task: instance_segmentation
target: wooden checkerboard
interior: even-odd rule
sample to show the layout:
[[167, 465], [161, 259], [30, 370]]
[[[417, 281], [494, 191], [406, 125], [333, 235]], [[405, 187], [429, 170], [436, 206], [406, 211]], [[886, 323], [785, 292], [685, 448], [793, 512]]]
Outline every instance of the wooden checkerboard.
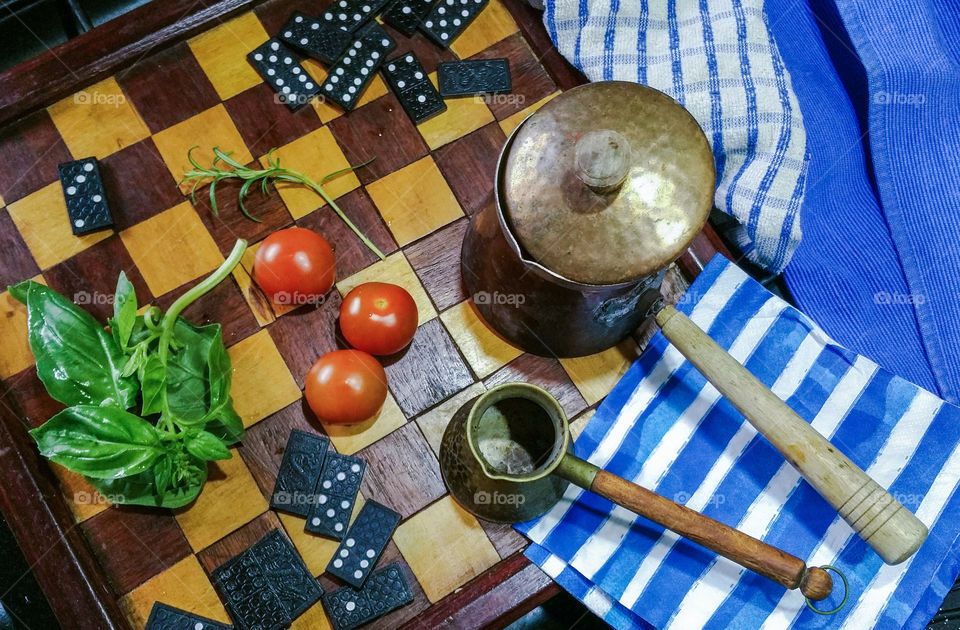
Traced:
[[[478, 522], [451, 499], [442, 481], [436, 455], [443, 429], [457, 406], [495, 384], [517, 380], [538, 383], [556, 395], [577, 427], [582, 425], [639, 351], [634, 339], [593, 357], [557, 360], [525, 354], [490, 331], [460, 287], [459, 247], [469, 217], [491, 203], [495, 161], [507, 136], [522, 119], [561, 91], [501, 0], [495, 0], [446, 52], [419, 36], [411, 39], [394, 32], [400, 54], [413, 49], [435, 83], [437, 62], [459, 58], [507, 57], [513, 74], [514, 94], [489, 103], [471, 99], [448, 100], [448, 111], [416, 127], [378, 77], [349, 115], [321, 102], [290, 114], [246, 61], [246, 54], [276, 32], [292, 11], [319, 12], [304, 2], [271, 1], [174, 47], [152, 55], [0, 132], [0, 287], [32, 277], [73, 298], [89, 296], [86, 306], [103, 321], [112, 308], [107, 300], [122, 269], [135, 285], [139, 301], [165, 307], [219, 264], [239, 236], [252, 246], [234, 275], [183, 313], [195, 323], [221, 322], [234, 370], [233, 401], [248, 431], [234, 458], [211, 465], [210, 478], [194, 505], [176, 511], [119, 508], [102, 501], [82, 478], [52, 464], [57, 484], [111, 592], [105, 594], [134, 628], [142, 627], [155, 600], [223, 621], [229, 621], [209, 578], [211, 570], [273, 528], [283, 527], [314, 574], [321, 575], [337, 543], [304, 533], [303, 519], [270, 511], [267, 503], [290, 429], [326, 432], [338, 452], [363, 457], [369, 463], [358, 502], [371, 497], [397, 510], [404, 518], [379, 563], [402, 562], [416, 601], [371, 625], [390, 630], [425, 618], [453, 593], [481, 575], [479, 590], [494, 590], [493, 568], [520, 565], [525, 540], [511, 528]], [[376, 421], [357, 427], [323, 427], [306, 408], [301, 392], [308, 367], [322, 354], [337, 348], [336, 319], [341, 296], [358, 284], [372, 279], [404, 285], [419, 306], [420, 326], [410, 350], [386, 366], [391, 392]], [[266, 197], [254, 192], [247, 206], [263, 223], [248, 222], [237, 210], [237, 188], [225, 184], [218, 192], [219, 217], [212, 213], [204, 193], [194, 206], [178, 187], [192, 145], [201, 163], [209, 163], [214, 144], [244, 163], [262, 162], [273, 146], [284, 165], [317, 177], [376, 156], [371, 165], [335, 179], [326, 188], [349, 216], [388, 256], [380, 262], [312, 191], [283, 186]], [[291, 310], [272, 306], [250, 279], [256, 244], [272, 231], [295, 224], [317, 230], [335, 246], [339, 280], [322, 305]], [[25, 309], [5, 292], [0, 293], [0, 373], [9, 389], [5, 396], [28, 425], [37, 426], [60, 409], [39, 384], [27, 342]], [[75, 238], [70, 231], [56, 169], [57, 163], [93, 155], [100, 160], [117, 229]], [[319, 603], [294, 623], [294, 628], [326, 628], [329, 624]], [[307, 60], [310, 74], [322, 82], [323, 67]]]

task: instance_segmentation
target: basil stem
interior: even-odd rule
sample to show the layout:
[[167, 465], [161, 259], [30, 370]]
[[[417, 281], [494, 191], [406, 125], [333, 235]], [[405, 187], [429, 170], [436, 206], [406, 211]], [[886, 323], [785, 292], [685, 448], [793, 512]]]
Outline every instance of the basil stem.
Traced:
[[[240, 261], [246, 249], [247, 243], [244, 239], [238, 239], [232, 251], [220, 267], [204, 280], [178, 298], [169, 308], [160, 323], [161, 332], [157, 352], [162, 365], [166, 368], [170, 345], [173, 338], [175, 323], [181, 312], [192, 303], [214, 288], [229, 275]], [[167, 431], [174, 432], [174, 420], [175, 414], [171, 411], [165, 387], [162, 396], [162, 408], [161, 421]]]

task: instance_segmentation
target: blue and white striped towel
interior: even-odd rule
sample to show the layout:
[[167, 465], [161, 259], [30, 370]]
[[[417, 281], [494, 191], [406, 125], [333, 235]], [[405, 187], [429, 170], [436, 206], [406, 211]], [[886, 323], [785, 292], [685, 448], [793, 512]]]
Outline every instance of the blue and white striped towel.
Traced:
[[552, 40], [563, 55], [591, 80], [622, 80], [643, 83], [668, 94], [689, 110], [704, 130], [714, 152], [717, 171], [716, 207], [737, 218], [742, 229], [737, 240], [751, 260], [776, 273], [783, 270], [801, 239], [799, 214], [807, 171], [806, 140], [800, 110], [786, 69], [767, 26], [762, 0], [660, 0], [547, 0], [544, 21]]
[[[800, 592], [788, 590], [575, 486], [548, 515], [517, 528], [533, 540], [528, 556], [616, 628], [672, 628], [897, 627], [922, 628], [935, 612], [960, 570], [960, 554], [954, 545], [960, 533], [960, 410], [832, 341], [804, 315], [772, 294], [720, 255], [700, 274], [680, 308], [713, 338], [929, 526], [931, 534], [918, 553], [899, 566], [887, 566], [761, 435], [658, 333], [600, 407], [574, 445], [579, 456], [806, 560], [810, 566], [837, 565], [850, 580], [851, 599], [837, 616], [823, 618], [807, 610]], [[833, 595], [823, 606], [839, 602]]]

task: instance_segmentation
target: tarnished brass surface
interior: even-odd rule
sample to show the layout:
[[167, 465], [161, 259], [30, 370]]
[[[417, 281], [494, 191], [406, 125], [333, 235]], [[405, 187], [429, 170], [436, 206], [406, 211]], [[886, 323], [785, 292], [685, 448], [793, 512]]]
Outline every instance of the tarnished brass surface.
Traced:
[[616, 284], [638, 279], [665, 268], [687, 248], [702, 227], [712, 205], [715, 179], [714, 160], [708, 142], [694, 118], [671, 98], [654, 89], [632, 83], [615, 81], [593, 83], [577, 87], [548, 102], [522, 124], [513, 138], [501, 177], [504, 211], [514, 235], [532, 259], [565, 278], [587, 284]]

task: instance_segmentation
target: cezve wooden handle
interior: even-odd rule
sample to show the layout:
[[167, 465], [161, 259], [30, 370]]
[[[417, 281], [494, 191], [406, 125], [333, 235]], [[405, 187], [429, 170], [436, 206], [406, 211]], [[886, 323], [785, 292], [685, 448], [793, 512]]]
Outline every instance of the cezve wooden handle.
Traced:
[[877, 553], [887, 564], [897, 564], [911, 556], [922, 544], [928, 533], [927, 527], [914, 515], [841, 452], [699, 328], [693, 321], [670, 305], [657, 312], [656, 319], [665, 336], [783, 455]]
[[827, 597], [832, 589], [832, 578], [823, 568], [808, 568], [801, 559], [642, 487], [606, 471], [599, 470], [591, 485], [590, 490], [713, 551], [790, 589], [799, 588], [804, 595], [814, 601], [820, 601]]

